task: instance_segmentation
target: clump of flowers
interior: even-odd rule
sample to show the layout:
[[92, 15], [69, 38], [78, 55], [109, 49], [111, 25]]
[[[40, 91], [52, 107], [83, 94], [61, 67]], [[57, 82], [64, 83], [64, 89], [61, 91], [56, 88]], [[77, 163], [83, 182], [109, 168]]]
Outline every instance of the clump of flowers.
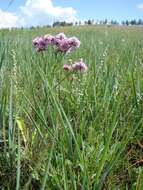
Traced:
[[73, 62], [75, 63], [69, 64], [65, 64], [63, 67], [64, 71], [69, 72], [79, 72], [83, 73], [87, 72], [88, 69], [87, 64], [82, 60], [84, 59], [80, 59], [80, 60]]
[[[53, 47], [54, 53], [56, 53], [56, 56], [59, 52], [60, 53], [63, 55], [67, 55], [73, 51], [79, 48], [81, 43], [79, 39], [76, 37], [72, 37], [68, 38], [64, 33], [60, 33], [54, 36], [50, 34], [46, 34], [46, 35], [39, 37], [35, 37], [37, 38], [33, 39], [33, 45], [34, 47], [37, 52], [41, 52], [47, 50], [49, 46]], [[69, 74], [72, 75], [72, 79], [73, 78], [75, 73], [85, 73], [88, 71], [88, 67], [86, 63], [81, 59], [74, 61], [70, 59], [68, 63], [63, 65], [63, 68], [64, 72]], [[57, 56], [57, 62], [62, 62], [63, 58], [64, 57], [59, 56], [60, 59], [59, 60]], [[58, 84], [60, 84], [59, 81]], [[66, 77], [67, 79], [67, 74]], [[62, 61], [61, 59], [62, 57]], [[63, 82], [63, 79], [62, 80]]]
[[75, 50], [80, 47], [80, 42], [78, 38], [76, 37], [72, 37], [68, 38], [64, 33], [60, 33], [58, 34], [54, 36], [53, 36], [49, 34], [46, 35], [42, 37], [36, 37], [33, 41], [33, 45], [37, 52], [45, 51], [48, 47], [49, 45], [54, 46], [54, 47], [56, 51], [56, 52], [60, 52], [64, 54], [67, 54]]

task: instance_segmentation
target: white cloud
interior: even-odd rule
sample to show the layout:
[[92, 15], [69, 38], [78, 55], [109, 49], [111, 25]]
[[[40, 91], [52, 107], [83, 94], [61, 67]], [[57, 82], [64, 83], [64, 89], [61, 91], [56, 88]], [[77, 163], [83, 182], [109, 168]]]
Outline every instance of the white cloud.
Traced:
[[137, 8], [141, 10], [143, 10], [143, 3], [142, 3], [138, 5], [137, 4]]
[[0, 8], [0, 28], [4, 28], [15, 27], [17, 26], [18, 18], [15, 14], [8, 12], [2, 11]]
[[[30, 26], [45, 25], [53, 23], [55, 21], [64, 21], [71, 22], [76, 20], [76, 10], [75, 10], [71, 7], [63, 8], [65, 7], [55, 6], [54, 7], [52, 0], [27, 0], [24, 6], [20, 7], [18, 12], [19, 13], [15, 14], [8, 12], [2, 12], [2, 16], [0, 11], [0, 26], [0, 27], [4, 27], [23, 26]], [[1, 18], [5, 18], [5, 20], [4, 22]]]

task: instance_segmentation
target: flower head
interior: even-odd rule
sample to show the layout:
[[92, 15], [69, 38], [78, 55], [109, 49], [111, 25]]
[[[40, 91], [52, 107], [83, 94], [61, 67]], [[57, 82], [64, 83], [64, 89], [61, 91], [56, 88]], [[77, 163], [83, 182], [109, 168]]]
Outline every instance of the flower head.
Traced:
[[64, 70], [70, 72], [78, 72], [78, 71], [83, 73], [87, 72], [88, 68], [84, 61], [82, 60], [84, 59], [79, 59], [81, 60], [74, 62], [72, 65], [72, 60], [69, 60], [70, 64], [65, 64], [63, 67]]
[[58, 51], [62, 52], [63, 53], [67, 53], [69, 51], [70, 47], [69, 43], [67, 39], [63, 39], [65, 40], [61, 40], [57, 46]]
[[82, 59], [78, 60], [80, 61], [75, 62], [72, 66], [73, 71], [79, 71], [85, 73], [83, 72], [87, 72], [88, 68], [86, 64], [85, 65], [85, 61], [84, 63]]
[[64, 71], [69, 71], [67, 72], [72, 71], [72, 66], [68, 64], [65, 64], [63, 67]]
[[34, 47], [37, 51], [38, 52], [46, 50], [47, 46], [47, 44], [44, 38], [42, 37], [36, 37], [33, 41], [33, 45]]
[[54, 45], [55, 39], [55, 37], [49, 34], [47, 34], [44, 36], [45, 42], [49, 45]]
[[79, 48], [81, 43], [80, 42], [78, 38], [76, 37], [72, 37], [68, 39], [69, 41], [70, 46], [72, 47]]
[[60, 33], [56, 35], [55, 38], [61, 40], [67, 39], [66, 35], [64, 33]]
[[55, 38], [55, 44], [57, 48], [57, 51], [60, 52], [67, 54], [74, 50], [74, 49], [79, 48], [80, 44], [80, 41], [75, 37], [69, 38], [68, 39], [64, 33], [60, 33], [56, 35]]

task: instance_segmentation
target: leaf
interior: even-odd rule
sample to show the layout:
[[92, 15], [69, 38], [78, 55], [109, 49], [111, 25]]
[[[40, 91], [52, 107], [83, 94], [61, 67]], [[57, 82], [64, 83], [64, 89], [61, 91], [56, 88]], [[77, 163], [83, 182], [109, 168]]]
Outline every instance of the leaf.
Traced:
[[26, 128], [23, 120], [19, 118], [17, 118], [16, 121], [17, 124], [19, 129], [20, 129], [25, 145], [27, 142], [26, 137], [27, 131], [26, 133]]

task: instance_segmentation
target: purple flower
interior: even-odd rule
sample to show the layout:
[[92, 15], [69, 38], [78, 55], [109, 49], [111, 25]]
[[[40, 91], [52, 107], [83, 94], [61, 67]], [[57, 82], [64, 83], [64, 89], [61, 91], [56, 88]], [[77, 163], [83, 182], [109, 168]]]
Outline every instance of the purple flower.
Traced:
[[55, 38], [61, 40], [67, 39], [66, 35], [64, 33], [60, 33], [56, 35]]
[[68, 71], [66, 72], [72, 71], [72, 66], [68, 64], [65, 64], [63, 67], [64, 71]]
[[54, 38], [53, 42], [53, 46], [54, 45], [57, 47], [59, 47], [62, 41], [63, 40], [57, 39], [59, 38]]
[[33, 45], [37, 52], [43, 51], [46, 50], [47, 46], [47, 44], [44, 38], [42, 37], [36, 37], [33, 41]]
[[80, 41], [75, 37], [69, 38], [68, 39], [64, 33], [61, 33], [55, 36], [55, 44], [57, 48], [57, 51], [60, 52], [67, 54], [74, 50], [74, 49], [79, 48], [80, 44]]
[[72, 66], [73, 71], [79, 71], [85, 73], [83, 72], [87, 72], [88, 68], [86, 64], [84, 63], [82, 59], [78, 60], [80, 61], [74, 63]]
[[67, 39], [63, 39], [65, 40], [61, 40], [57, 46], [58, 47], [58, 51], [65, 53], [67, 53], [69, 51], [70, 47], [69, 43]]
[[74, 50], [75, 50], [75, 49], [80, 47], [80, 43], [79, 39], [75, 37], [69, 38], [68, 39], [64, 33], [60, 33], [55, 36], [53, 36], [49, 34], [47, 34], [43, 37], [38, 37], [33, 40], [33, 44], [35, 48], [38, 52], [46, 50], [49, 45], [53, 45], [57, 51], [57, 52], [61, 52], [62, 53], [67, 54]]
[[48, 45], [54, 45], [55, 39], [55, 37], [49, 34], [46, 34], [44, 37], [45, 40]]
[[79, 48], [81, 43], [80, 43], [79, 39], [75, 37], [72, 37], [68, 39], [69, 41], [70, 46], [72, 47]]
[[84, 61], [82, 60], [84, 59], [80, 59], [80, 60], [75, 62], [72, 64], [65, 64], [63, 67], [64, 70], [70, 72], [78, 72], [78, 71], [83, 73], [87, 72], [88, 68]]

